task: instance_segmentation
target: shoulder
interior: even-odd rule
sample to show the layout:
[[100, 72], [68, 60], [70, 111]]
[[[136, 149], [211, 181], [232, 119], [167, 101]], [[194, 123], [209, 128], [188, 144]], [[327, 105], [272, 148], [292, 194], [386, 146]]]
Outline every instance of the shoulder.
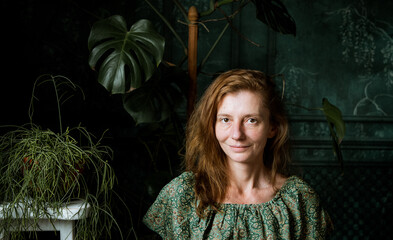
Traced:
[[282, 187], [280, 191], [280, 197], [285, 204], [290, 210], [291, 213], [295, 215], [304, 217], [307, 216], [315, 216], [315, 213], [322, 214], [325, 212], [321, 206], [319, 197], [316, 191], [305, 181], [299, 177], [295, 176], [290, 176], [286, 181]]
[[302, 195], [309, 196], [307, 195], [317, 196], [317, 194], [313, 188], [306, 181], [301, 178], [297, 176], [293, 175], [286, 179], [282, 186], [281, 191], [286, 194], [293, 195]]
[[162, 194], [168, 195], [168, 197], [175, 197], [181, 195], [187, 194], [188, 195], [194, 193], [195, 178], [194, 174], [191, 172], [184, 172], [172, 180], [161, 190], [160, 195], [164, 195]]
[[179, 185], [183, 185], [184, 187], [184, 184], [188, 186], [189, 185], [193, 185], [194, 181], [195, 181], [195, 177], [194, 173], [190, 172], [186, 171], [188, 172], [184, 172], [177, 177], [172, 180], [169, 184], [179, 186]]
[[194, 193], [194, 174], [190, 172], [184, 172], [164, 186], [154, 202], [150, 207], [143, 219], [143, 222], [151, 229], [159, 234], [162, 238], [178, 239], [186, 233], [188, 228], [187, 224], [193, 213]]
[[330, 234], [333, 229], [333, 225], [327, 212], [321, 204], [317, 192], [305, 181], [299, 177], [295, 176], [290, 176], [285, 182], [280, 191], [280, 196], [285, 205], [296, 220], [294, 229], [300, 237], [302, 231], [301, 228], [306, 229], [311, 239], [323, 239]]
[[155, 208], [155, 209], [162, 210], [162, 208], [169, 209], [177, 209], [188, 208], [190, 204], [194, 202], [195, 197], [194, 190], [194, 174], [190, 172], [185, 172], [180, 175], [172, 180], [162, 188], [156, 199], [151, 207], [151, 210]]
[[183, 207], [193, 201], [195, 195], [194, 192], [194, 174], [190, 172], [185, 172], [173, 179], [162, 188], [151, 207], [152, 208], [160, 209], [164, 207], [167, 208], [179, 208]]

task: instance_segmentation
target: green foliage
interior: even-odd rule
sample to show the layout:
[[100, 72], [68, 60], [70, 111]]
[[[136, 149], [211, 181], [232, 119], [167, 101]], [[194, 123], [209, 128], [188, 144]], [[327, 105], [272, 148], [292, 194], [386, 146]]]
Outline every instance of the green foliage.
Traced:
[[275, 31], [284, 34], [289, 34], [296, 35], [296, 26], [295, 22], [284, 5], [280, 0], [252, 0], [256, 7], [257, 14], [257, 18], [268, 26]]
[[342, 169], [343, 169], [343, 158], [341, 150], [340, 145], [345, 135], [345, 124], [342, 118], [342, 114], [339, 108], [338, 108], [332, 104], [325, 98], [323, 98], [322, 102], [323, 106], [322, 109], [321, 109], [325, 116], [329, 126], [330, 134], [332, 138], [333, 151], [338, 160], [340, 164]]
[[165, 42], [163, 37], [158, 34], [150, 21], [143, 19], [136, 22], [127, 32], [127, 25], [123, 17], [116, 15], [97, 22], [92, 27], [88, 40], [88, 46], [91, 53], [89, 59], [89, 65], [95, 70], [98, 61], [102, 60], [98, 76], [98, 80], [110, 93], [115, 94], [119, 93], [123, 94], [141, 86], [143, 81], [147, 81], [151, 77], [159, 63], [161, 62], [163, 55]]
[[[185, 96], [187, 92], [185, 88], [182, 92], [174, 91], [173, 84], [164, 80], [168, 84], [173, 86], [166, 87], [162, 84], [148, 84], [147, 80], [153, 75], [162, 59], [165, 41], [153, 28], [152, 24], [147, 20], [142, 19], [137, 22], [127, 32], [127, 25], [123, 17], [116, 15], [97, 22], [92, 27], [88, 41], [88, 45], [90, 53], [89, 64], [94, 70], [100, 64], [98, 80], [110, 93], [114, 94], [118, 93], [125, 94], [123, 98], [123, 105], [126, 110], [133, 118], [137, 124], [142, 123], [160, 122], [169, 118], [170, 114], [169, 109], [175, 107], [168, 102], [177, 103], [167, 99], [173, 99], [172, 95]], [[282, 33], [295, 35], [296, 31], [295, 23], [285, 7], [280, 0], [271, 1], [259, 0], [253, 1], [257, 12], [257, 18], [274, 30]], [[170, 23], [149, 0], [144, 0], [154, 12], [158, 15], [182, 46], [186, 57], [187, 49], [183, 41]], [[215, 1], [211, 0], [209, 9], [200, 13], [200, 17], [208, 16], [214, 12], [222, 5], [235, 3], [232, 0]], [[231, 19], [227, 18], [228, 23], [198, 68], [199, 72], [230, 24]], [[173, 1], [188, 22], [187, 13], [184, 7], [178, 0]], [[249, 1], [242, 1], [240, 9], [251, 2]], [[155, 77], [160, 81], [166, 77]], [[188, 81], [186, 76], [183, 81]], [[98, 64], [99, 60], [103, 63]], [[155, 67], [152, 62], [156, 63]]]
[[185, 102], [184, 96], [182, 93], [186, 88], [184, 79], [188, 79], [186, 73], [176, 66], [170, 66], [163, 62], [149, 81], [137, 89], [127, 94], [123, 94], [123, 105], [125, 109], [133, 118], [137, 124], [144, 123], [156, 123], [161, 122], [175, 115], [181, 115], [182, 107], [181, 103]]
[[[107, 212], [111, 215], [110, 202], [111, 191], [116, 181], [114, 173], [108, 162], [112, 155], [112, 151], [109, 147], [100, 145], [100, 141], [93, 143], [92, 137], [82, 126], [70, 130], [68, 129], [62, 134], [55, 133], [50, 130], [43, 130], [34, 124], [28, 127], [20, 126], [0, 137], [0, 150], [1, 154], [0, 163], [0, 202], [9, 204], [3, 210], [2, 214], [4, 219], [1, 223], [0, 230], [6, 228], [11, 220], [15, 208], [19, 206], [29, 206], [30, 208], [21, 208], [21, 219], [28, 217], [38, 222], [38, 218], [44, 216], [51, 219], [51, 214], [47, 211], [49, 207], [59, 214], [61, 208], [67, 203], [77, 200], [83, 200], [91, 205], [90, 215], [100, 217]], [[100, 223], [102, 227], [93, 226], [94, 222], [89, 218], [78, 221], [79, 232], [86, 231], [92, 236], [101, 236], [114, 222], [109, 218], [101, 218], [105, 221]], [[87, 143], [82, 147], [79, 142], [72, 136], [72, 131]], [[18, 230], [23, 231], [26, 226], [19, 224]], [[35, 210], [30, 213], [31, 209]]]
[[333, 137], [337, 142], [339, 144], [341, 143], [345, 135], [345, 124], [342, 118], [342, 114], [339, 108], [338, 108], [329, 102], [328, 99], [324, 98], [322, 99], [323, 106], [322, 110], [329, 124], [330, 124], [334, 127], [335, 131], [331, 132]]
[[322, 98], [322, 108], [310, 108], [299, 105], [293, 104], [287, 104], [289, 105], [302, 108], [311, 111], [315, 110], [322, 111], [326, 119], [332, 139], [332, 142], [334, 154], [343, 168], [343, 158], [341, 150], [340, 145], [345, 135], [345, 123], [342, 117], [342, 114], [339, 108], [332, 104], [326, 98]]
[[49, 74], [45, 74], [38, 77], [34, 83], [32, 94], [31, 98], [28, 112], [31, 125], [33, 122], [34, 108], [34, 104], [35, 100], [40, 100], [35, 96], [36, 88], [44, 84], [49, 84], [53, 85], [54, 92], [56, 97], [57, 110], [58, 114], [59, 132], [62, 133], [63, 131], [61, 112], [61, 108], [60, 106], [67, 102], [71, 98], [72, 98], [79, 89], [84, 98], [83, 92], [80, 87], [72, 82], [71, 80], [64, 76], [59, 75], [55, 76]]
[[[283, 3], [279, 0], [250, 0], [255, 6], [256, 12], [256, 18], [265, 24], [273, 30], [280, 33], [285, 34], [289, 34], [296, 35], [296, 25], [294, 20], [291, 16]], [[209, 5], [209, 9], [200, 13], [201, 18], [202, 17], [210, 15], [219, 7], [226, 4], [231, 4], [237, 0], [219, 0], [221, 1], [210, 0]], [[241, 1], [241, 5], [243, 6], [247, 5], [250, 1]]]
[[[109, 162], [112, 158], [112, 148], [101, 144], [102, 137], [98, 140], [84, 128], [79, 126], [62, 130], [60, 106], [71, 96], [66, 91], [59, 94], [59, 90], [69, 87], [73, 90], [78, 89], [69, 79], [59, 76], [43, 75], [37, 79], [34, 85], [29, 111], [30, 123], [23, 126], [3, 126], [11, 129], [0, 137], [0, 202], [2, 206], [1, 210], [0, 232], [8, 233], [11, 226], [14, 231], [10, 235], [11, 239], [20, 239], [22, 231], [26, 231], [30, 227], [37, 230], [39, 219], [45, 218], [54, 221], [53, 215], [62, 215], [62, 209], [68, 204], [75, 201], [81, 201], [89, 206], [88, 213], [77, 213], [86, 215], [76, 222], [76, 239], [96, 239], [102, 236], [110, 236], [114, 224], [119, 228], [111, 210], [111, 202], [114, 186], [117, 180], [114, 171]], [[36, 87], [46, 83], [53, 83], [56, 94], [59, 118], [59, 134], [49, 129], [45, 130], [32, 122], [34, 110], [33, 103], [36, 98], [35, 93]], [[27, 219], [32, 221], [31, 225], [27, 224]]]

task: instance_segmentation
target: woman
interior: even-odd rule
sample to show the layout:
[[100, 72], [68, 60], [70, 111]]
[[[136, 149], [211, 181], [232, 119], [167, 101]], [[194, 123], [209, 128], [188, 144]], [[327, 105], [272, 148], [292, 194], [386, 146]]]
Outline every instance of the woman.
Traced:
[[317, 195], [310, 186], [298, 177], [288, 175], [289, 154], [288, 145], [288, 124], [280, 98], [276, 91], [272, 80], [259, 71], [238, 69], [223, 73], [211, 84], [198, 104], [188, 123], [186, 141], [185, 172], [164, 187], [144, 218], [145, 224], [165, 239], [325, 239], [333, 228], [327, 211], [321, 208]]

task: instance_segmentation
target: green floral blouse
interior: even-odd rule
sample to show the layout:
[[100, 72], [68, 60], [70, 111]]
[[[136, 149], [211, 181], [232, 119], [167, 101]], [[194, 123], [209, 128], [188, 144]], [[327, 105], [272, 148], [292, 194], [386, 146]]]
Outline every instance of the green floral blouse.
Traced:
[[220, 211], [209, 211], [207, 217], [202, 219], [197, 216], [194, 189], [195, 180], [193, 172], [184, 172], [164, 187], [157, 198], [144, 217], [143, 221], [149, 228], [156, 232], [164, 239], [270, 239], [326, 239], [333, 227], [327, 212], [321, 208], [317, 194], [306, 182], [295, 176], [289, 177], [273, 199], [265, 203], [257, 204], [221, 204]]

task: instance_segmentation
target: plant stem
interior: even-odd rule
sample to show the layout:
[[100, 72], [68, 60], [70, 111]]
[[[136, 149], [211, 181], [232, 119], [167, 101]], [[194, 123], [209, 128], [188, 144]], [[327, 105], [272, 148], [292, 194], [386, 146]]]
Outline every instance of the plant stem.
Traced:
[[60, 104], [60, 100], [58, 96], [58, 92], [57, 87], [55, 82], [55, 78], [51, 75], [52, 81], [55, 91], [57, 106], [58, 110], [59, 126], [60, 134], [63, 134], [62, 126], [61, 113]]
[[229, 27], [230, 23], [228, 22], [225, 26], [223, 30], [222, 30], [220, 34], [211, 48], [202, 61], [199, 67], [199, 70], [201, 70], [204, 65], [217, 45], [219, 41], [220, 41], [228, 27]]
[[207, 16], [211, 14], [215, 11], [215, 7], [214, 0], [210, 0], [209, 9], [200, 13], [200, 17], [202, 17]]
[[185, 20], [187, 23], [188, 25], [189, 23], [188, 15], [186, 10], [181, 3], [177, 0], [172, 0], [176, 5], [179, 9], [185, 19]]
[[187, 48], [184, 43], [180, 37], [176, 32], [172, 26], [169, 22], [158, 10], [158, 9], [153, 6], [149, 0], [144, 0], [155, 12], [167, 26], [174, 35], [177, 40], [179, 41], [182, 46], [185, 53], [187, 56]]
[[[28, 113], [29, 115], [30, 124], [32, 125], [33, 122], [32, 117], [33, 119], [34, 109], [34, 102], [33, 104], [35, 97], [35, 91], [37, 83], [37, 79], [34, 83], [32, 91], [32, 93], [30, 101]], [[38, 80], [40, 78], [39, 76]]]
[[202, 17], [210, 15], [215, 11], [215, 9], [223, 5], [231, 3], [238, 0], [222, 0], [215, 3], [214, 4], [214, 0], [211, 0], [210, 2], [209, 9], [205, 11], [200, 13], [200, 17]]

